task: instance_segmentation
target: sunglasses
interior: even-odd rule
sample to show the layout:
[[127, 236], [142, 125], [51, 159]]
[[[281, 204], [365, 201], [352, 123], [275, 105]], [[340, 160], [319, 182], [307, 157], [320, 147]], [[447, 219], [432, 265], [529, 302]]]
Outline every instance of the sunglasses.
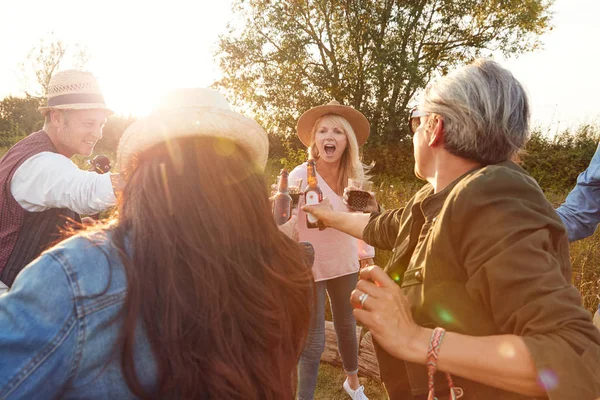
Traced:
[[420, 118], [425, 116], [429, 116], [430, 114], [426, 112], [418, 110], [418, 108], [417, 107], [413, 107], [409, 112], [408, 123], [411, 134], [414, 135], [421, 123]]

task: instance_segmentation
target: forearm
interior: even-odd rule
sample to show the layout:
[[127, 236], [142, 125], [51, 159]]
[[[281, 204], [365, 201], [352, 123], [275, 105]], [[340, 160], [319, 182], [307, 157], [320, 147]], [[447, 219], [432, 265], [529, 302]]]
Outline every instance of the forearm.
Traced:
[[363, 232], [369, 221], [370, 214], [358, 213], [351, 213], [335, 211], [328, 211], [322, 219], [320, 220], [327, 226], [348, 234], [358, 239], [363, 239]]
[[[530, 396], [543, 396], [546, 392], [537, 385], [537, 371], [533, 360], [522, 338], [515, 335], [504, 335], [477, 337], [450, 332], [446, 332], [440, 349], [438, 361], [438, 369], [445, 372], [502, 389]], [[425, 365], [429, 342], [433, 329], [422, 328], [415, 338], [403, 359]]]
[[26, 210], [32, 212], [40, 212], [52, 208], [67, 208], [81, 214], [94, 214], [114, 205], [115, 201], [113, 186], [113, 180], [107, 175], [103, 175], [81, 170], [67, 158], [53, 153], [42, 153], [28, 160], [19, 167], [13, 176], [11, 183], [11, 193], [16, 201]]

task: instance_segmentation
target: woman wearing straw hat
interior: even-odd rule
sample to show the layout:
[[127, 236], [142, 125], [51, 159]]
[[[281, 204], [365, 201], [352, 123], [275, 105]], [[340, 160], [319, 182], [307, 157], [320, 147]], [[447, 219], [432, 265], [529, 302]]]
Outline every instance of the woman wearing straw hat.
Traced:
[[[299, 240], [309, 242], [315, 247], [315, 259], [312, 270], [316, 283], [316, 298], [308, 340], [299, 364], [299, 399], [306, 400], [313, 399], [321, 356], [325, 345], [325, 293], [329, 295], [338, 342], [338, 347], [347, 377], [342, 386], [353, 399], [366, 399], [358, 378], [358, 346], [356, 336], [356, 322], [353, 316], [349, 297], [356, 284], [360, 264], [370, 264], [374, 255], [374, 249], [366, 244], [336, 230], [307, 229], [305, 212], [300, 211], [294, 220]], [[362, 113], [351, 107], [333, 101], [328, 104], [312, 108], [301, 116], [297, 124], [297, 133], [301, 141], [307, 146], [310, 157], [315, 160], [318, 183], [326, 199], [336, 210], [347, 211], [343, 196], [344, 189], [349, 178], [361, 180], [365, 177], [364, 167], [359, 158], [359, 148], [369, 136], [369, 123]], [[307, 162], [290, 172], [290, 180], [302, 178], [305, 187], [307, 180]]]
[[0, 160], [0, 280], [10, 286], [20, 270], [60, 237], [60, 232], [70, 220], [80, 222], [80, 214], [95, 214], [115, 204], [115, 190], [119, 185], [118, 174], [100, 175], [79, 169], [69, 158], [76, 154], [89, 156], [98, 140], [102, 138], [102, 128], [112, 111], [106, 107], [102, 94], [95, 78], [91, 73], [75, 70], [66, 70], [55, 74], [49, 84], [47, 105], [38, 109], [45, 117], [45, 124], [42, 130], [31, 134], [11, 148]]
[[268, 141], [266, 133], [256, 122], [230, 110], [225, 98], [211, 89], [178, 90], [166, 99], [165, 106], [128, 127], [119, 144], [118, 161], [126, 183], [115, 220], [111, 224], [68, 239], [42, 255], [19, 275], [10, 291], [0, 297], [0, 398], [38, 398], [43, 389], [43, 398], [85, 398], [242, 399], [293, 399], [296, 368], [309, 325], [312, 281], [306, 258], [298, 245], [280, 232], [272, 218], [263, 171], [267, 159]]

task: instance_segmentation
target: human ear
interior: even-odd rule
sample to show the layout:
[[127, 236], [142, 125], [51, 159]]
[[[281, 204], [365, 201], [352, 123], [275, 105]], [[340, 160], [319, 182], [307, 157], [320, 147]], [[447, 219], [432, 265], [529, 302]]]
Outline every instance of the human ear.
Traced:
[[430, 133], [429, 140], [429, 145], [433, 147], [442, 143], [443, 143], [445, 131], [444, 130], [444, 122], [442, 118], [438, 116], [433, 116], [429, 118], [428, 125]]

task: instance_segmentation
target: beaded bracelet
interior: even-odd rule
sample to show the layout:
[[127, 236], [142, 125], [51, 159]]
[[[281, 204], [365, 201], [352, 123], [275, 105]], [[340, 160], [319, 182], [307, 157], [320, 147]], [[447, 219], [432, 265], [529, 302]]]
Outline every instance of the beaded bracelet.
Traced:
[[[426, 364], [428, 372], [428, 387], [429, 389], [428, 400], [436, 400], [435, 396], [434, 377], [437, 370], [437, 361], [442, 341], [446, 331], [443, 328], [437, 327], [433, 331], [429, 344]], [[456, 400], [457, 398], [452, 379], [449, 373], [445, 373], [450, 391], [450, 400]]]

